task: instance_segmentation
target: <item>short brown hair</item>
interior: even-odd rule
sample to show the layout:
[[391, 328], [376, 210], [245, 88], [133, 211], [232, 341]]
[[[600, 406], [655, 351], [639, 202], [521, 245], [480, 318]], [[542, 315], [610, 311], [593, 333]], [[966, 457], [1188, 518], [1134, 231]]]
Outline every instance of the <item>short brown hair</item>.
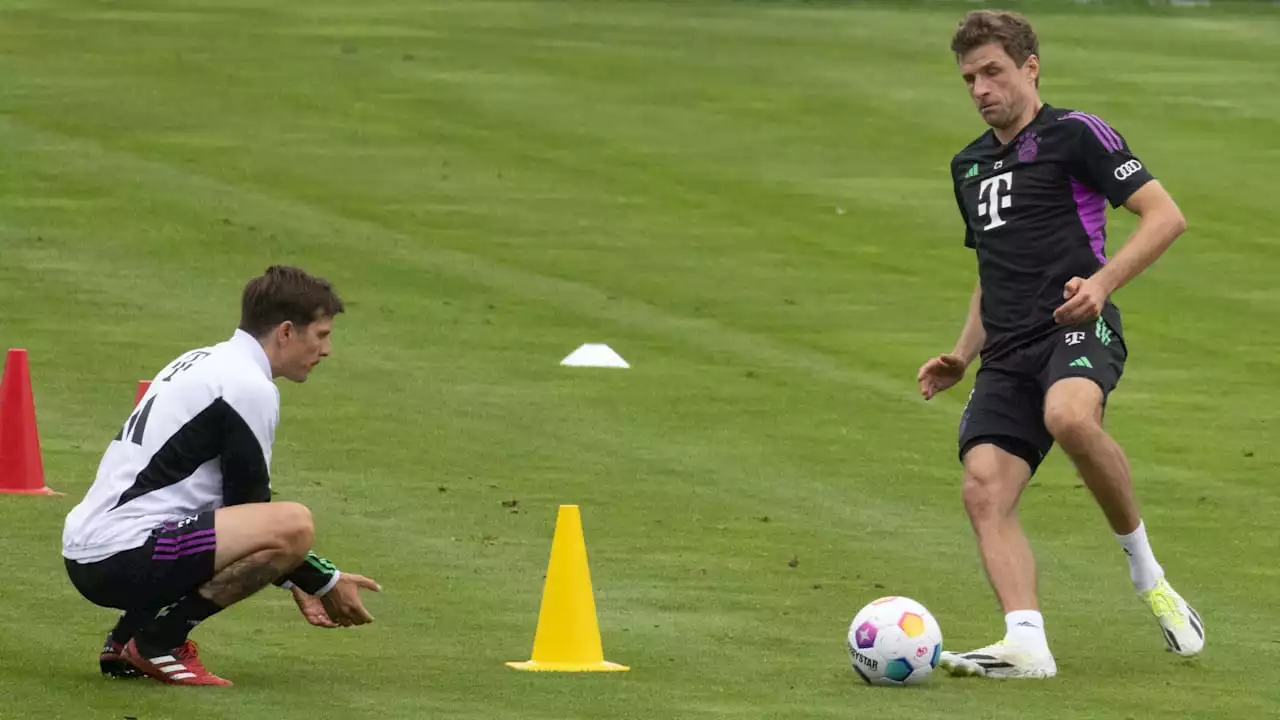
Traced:
[[1021, 14], [1003, 11], [982, 10], [969, 12], [957, 28], [951, 43], [951, 49], [959, 58], [978, 47], [994, 42], [999, 43], [1018, 67], [1022, 67], [1031, 55], [1039, 55], [1038, 40], [1030, 22]]
[[344, 311], [343, 303], [328, 280], [313, 276], [296, 267], [275, 265], [267, 268], [263, 274], [249, 281], [243, 290], [240, 329], [259, 338], [283, 322], [290, 321], [299, 326], [305, 326], [322, 317], [332, 317]]

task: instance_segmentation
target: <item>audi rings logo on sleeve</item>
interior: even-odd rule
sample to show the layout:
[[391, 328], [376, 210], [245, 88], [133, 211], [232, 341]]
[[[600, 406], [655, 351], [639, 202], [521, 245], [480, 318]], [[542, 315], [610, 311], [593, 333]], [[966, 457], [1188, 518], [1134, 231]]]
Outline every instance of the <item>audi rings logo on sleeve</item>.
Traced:
[[1122, 181], [1132, 176], [1142, 169], [1142, 165], [1138, 160], [1134, 159], [1128, 161], [1117, 168], [1114, 172], [1116, 179]]

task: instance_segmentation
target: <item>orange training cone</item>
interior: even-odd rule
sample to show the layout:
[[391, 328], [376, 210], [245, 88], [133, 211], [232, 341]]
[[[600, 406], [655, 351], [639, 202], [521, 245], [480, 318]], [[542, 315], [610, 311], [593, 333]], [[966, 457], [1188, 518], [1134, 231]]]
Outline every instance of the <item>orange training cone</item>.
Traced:
[[56, 494], [45, 485], [28, 361], [27, 350], [12, 349], [8, 352], [0, 385], [0, 493], [27, 494]]
[[531, 660], [505, 663], [516, 669], [534, 671], [589, 672], [627, 671], [628, 667], [604, 661], [578, 505], [561, 505], [559, 510]]
[[143, 380], [138, 382], [134, 404], [135, 408], [145, 395], [151, 385], [151, 381]]

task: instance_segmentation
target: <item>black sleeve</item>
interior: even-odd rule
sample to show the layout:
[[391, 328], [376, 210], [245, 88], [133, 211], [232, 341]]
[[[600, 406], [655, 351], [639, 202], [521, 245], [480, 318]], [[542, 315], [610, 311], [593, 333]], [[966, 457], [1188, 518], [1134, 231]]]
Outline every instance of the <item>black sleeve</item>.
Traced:
[[976, 248], [976, 243], [973, 231], [969, 223], [969, 219], [965, 208], [961, 191], [961, 179], [958, 166], [954, 158], [951, 164], [951, 173], [956, 202], [965, 228], [964, 243], [965, 247], [970, 248]]
[[260, 502], [269, 502], [271, 497], [270, 480], [267, 463], [263, 448], [256, 435], [233, 405], [228, 405], [223, 447], [221, 453], [221, 466], [223, 478], [223, 504], [229, 506]]
[[1072, 112], [1064, 117], [1063, 122], [1072, 122], [1079, 126], [1072, 150], [1072, 172], [1092, 189], [1105, 195], [1113, 208], [1123, 205], [1134, 192], [1153, 179], [1153, 175], [1131, 151], [1123, 137], [1100, 118], [1082, 113]]

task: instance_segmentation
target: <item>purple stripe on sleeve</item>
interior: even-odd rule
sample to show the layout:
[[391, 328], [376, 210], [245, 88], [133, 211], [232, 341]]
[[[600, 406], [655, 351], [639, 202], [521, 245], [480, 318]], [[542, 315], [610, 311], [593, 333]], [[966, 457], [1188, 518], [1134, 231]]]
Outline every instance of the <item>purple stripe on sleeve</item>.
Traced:
[[1095, 115], [1088, 115], [1100, 125], [1103, 130], [1112, 140], [1116, 149], [1119, 150], [1123, 149], [1124, 143], [1118, 134], [1106, 121]]
[[1110, 129], [1100, 120], [1086, 114], [1077, 112], [1073, 112], [1064, 117], [1079, 120], [1087, 125], [1092, 131], [1095, 136], [1107, 151], [1112, 152], [1121, 149], [1118, 139]]
[[1106, 264], [1105, 249], [1106, 198], [1071, 177], [1070, 182], [1079, 217], [1083, 227], [1090, 240], [1090, 245], [1094, 254], [1102, 264]]
[[1101, 123], [1092, 117], [1083, 113], [1071, 113], [1068, 117], [1081, 121], [1088, 126], [1098, 140], [1108, 152], [1113, 152], [1118, 149], [1108, 133], [1104, 129]]

